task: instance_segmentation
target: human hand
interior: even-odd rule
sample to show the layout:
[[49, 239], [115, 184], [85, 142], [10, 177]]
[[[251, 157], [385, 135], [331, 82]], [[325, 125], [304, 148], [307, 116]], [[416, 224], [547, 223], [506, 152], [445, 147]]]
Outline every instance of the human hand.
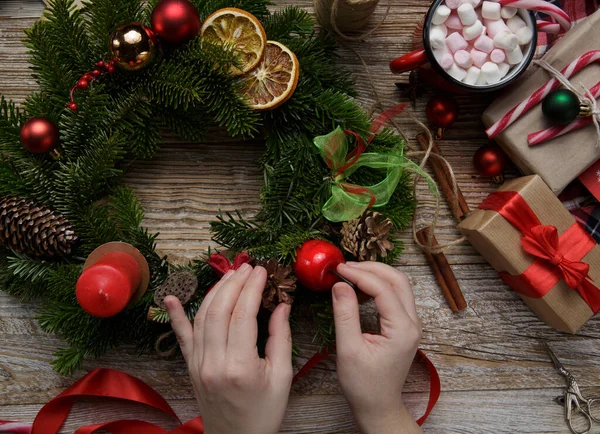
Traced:
[[187, 318], [179, 300], [174, 296], [165, 297], [165, 304], [187, 365], [207, 434], [269, 434], [278, 432], [286, 410], [292, 379], [292, 348], [289, 320], [290, 306], [282, 303], [274, 310], [269, 323], [269, 338], [267, 342], [264, 359], [259, 357], [256, 344], [258, 332], [257, 315], [261, 305], [267, 274], [265, 269], [244, 264], [235, 272], [229, 271], [206, 296], [195, 318], [193, 327]]
[[337, 369], [340, 385], [362, 433], [421, 433], [421, 429], [408, 413], [401, 400], [401, 393], [421, 337], [421, 325], [417, 315], [412, 287], [405, 274], [385, 264], [372, 262], [339, 264], [337, 270], [343, 277], [355, 283], [364, 292], [373, 297], [380, 316], [381, 335], [363, 334], [361, 329], [357, 296], [347, 283], [336, 283], [333, 288], [333, 303], [336, 332], [337, 360]]

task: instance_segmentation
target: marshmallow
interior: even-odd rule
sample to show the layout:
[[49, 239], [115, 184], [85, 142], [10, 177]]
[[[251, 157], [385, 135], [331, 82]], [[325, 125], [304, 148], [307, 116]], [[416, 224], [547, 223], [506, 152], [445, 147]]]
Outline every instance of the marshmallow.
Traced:
[[454, 78], [459, 81], [461, 81], [465, 78], [467, 74], [466, 70], [460, 67], [455, 64], [453, 64], [447, 71], [448, 74]]
[[445, 0], [445, 4], [448, 8], [453, 9], [453, 10], [458, 8], [459, 6], [463, 4], [463, 0]]
[[441, 58], [439, 62], [440, 66], [445, 70], [449, 70], [452, 66], [454, 63], [454, 59], [451, 53], [447, 52]]
[[472, 49], [470, 53], [473, 64], [479, 68], [488, 60], [488, 55], [484, 52], [483, 52], [476, 49]]
[[481, 72], [486, 80], [487, 84], [492, 84], [496, 83], [502, 79], [501, 74], [498, 65], [492, 62], [486, 62], [481, 68]]
[[435, 25], [439, 25], [444, 23], [449, 16], [451, 12], [450, 8], [444, 5], [440, 5], [433, 13], [432, 22]]
[[511, 51], [518, 47], [518, 41], [516, 36], [510, 32], [504, 32], [496, 35], [493, 39], [493, 43], [495, 47], [503, 49], [507, 51]]
[[506, 58], [505, 52], [503, 50], [499, 49], [494, 49], [490, 54], [490, 60], [495, 63], [498, 64], [503, 63]]
[[465, 69], [469, 68], [472, 64], [472, 61], [471, 56], [469, 52], [464, 50], [460, 50], [455, 53], [454, 54], [454, 62], [459, 66]]
[[475, 84], [476, 85], [478, 86], [483, 85], [487, 85], [487, 82], [483, 74], [481, 72]]
[[506, 21], [506, 25], [511, 32], [516, 33], [517, 30], [523, 27], [527, 27], [527, 25], [523, 19], [520, 16], [516, 15]]
[[501, 8], [501, 13], [500, 11], [501, 18], [506, 19], [507, 19], [511, 18], [517, 14], [518, 10], [517, 8], [506, 6], [505, 6]]
[[463, 3], [457, 10], [460, 19], [463, 25], [468, 26], [474, 24], [477, 20], [477, 15], [472, 5], [468, 3]]
[[460, 33], [451, 33], [446, 39], [446, 43], [451, 52], [454, 53], [460, 50], [463, 50], [468, 47], [468, 43], [466, 41]]
[[493, 40], [487, 36], [486, 35], [482, 35], [475, 41], [474, 46], [475, 48], [485, 53], [491, 53], [491, 52], [494, 48]]
[[499, 3], [495, 3], [490, 1], [483, 1], [481, 9], [483, 18], [493, 20], [497, 20], [501, 19], [501, 6]]
[[459, 30], [463, 29], [463, 24], [462, 24], [458, 15], [452, 14], [448, 17], [448, 18], [444, 24], [446, 25], [448, 29]]
[[477, 9], [481, 2], [481, 0], [465, 0], [465, 1], [473, 6], [476, 10], [476, 12], [480, 9]]
[[434, 49], [439, 49], [445, 46], [446, 42], [447, 28], [443, 24], [438, 26], [431, 26], [429, 35], [431, 47]]
[[484, 28], [482, 23], [478, 20], [476, 20], [474, 24], [467, 26], [464, 27], [462, 33], [465, 40], [469, 41], [479, 37], [482, 33]]
[[522, 27], [515, 32], [515, 35], [520, 45], [525, 45], [529, 43], [532, 39], [533, 37], [533, 32], [531, 28], [527, 27]]
[[463, 81], [465, 84], [474, 85], [476, 84], [481, 74], [481, 70], [478, 67], [472, 66], [467, 70], [467, 74]]
[[506, 51], [506, 61], [511, 65], [515, 65], [520, 63], [523, 59], [523, 54], [519, 46], [517, 46], [514, 50], [510, 51]]
[[504, 32], [509, 31], [507, 24], [502, 20], [489, 20], [485, 19], [484, 24], [487, 28], [487, 33], [490, 38], [494, 38], [498, 34]]
[[501, 77], [504, 78], [508, 73], [511, 67], [509, 64], [505, 63], [501, 63], [497, 65], [501, 74]]

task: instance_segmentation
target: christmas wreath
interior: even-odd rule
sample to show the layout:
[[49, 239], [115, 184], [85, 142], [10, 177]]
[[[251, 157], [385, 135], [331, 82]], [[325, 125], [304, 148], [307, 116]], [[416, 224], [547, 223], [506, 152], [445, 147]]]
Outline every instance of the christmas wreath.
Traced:
[[[335, 42], [322, 31], [316, 31], [313, 19], [302, 9], [290, 7], [271, 13], [268, 0], [85, 0], [81, 9], [73, 0], [51, 0], [43, 18], [25, 32], [32, 72], [40, 87], [19, 107], [3, 98], [0, 104], [0, 288], [23, 299], [40, 299], [39, 324], [44, 331], [61, 335], [69, 346], [58, 350], [53, 364], [58, 373], [69, 374], [80, 367], [85, 357], [95, 357], [124, 342], [135, 342], [143, 350], [157, 348], [162, 351], [176, 345], [162, 301], [167, 294], [179, 296], [192, 320], [205, 294], [225, 271], [249, 260], [265, 266], [269, 275], [260, 316], [266, 317], [279, 302], [293, 303], [292, 318], [307, 318], [313, 323], [316, 340], [325, 347], [333, 340], [332, 310], [328, 290], [336, 277], [330, 273], [311, 275], [310, 264], [298, 265], [296, 254], [310, 258], [322, 253], [337, 263], [346, 259], [395, 261], [403, 247], [393, 234], [409, 225], [415, 206], [409, 173], [420, 169], [403, 156], [404, 140], [371, 120], [355, 100], [349, 74], [334, 64]], [[219, 215], [211, 225], [214, 241], [223, 247], [221, 253], [210, 252], [186, 266], [174, 266], [155, 252], [157, 237], [142, 227], [144, 212], [132, 189], [118, 184], [126, 162], [154, 157], [161, 143], [161, 133], [168, 131], [187, 141], [202, 141], [212, 126], [222, 127], [232, 136], [264, 138], [266, 149], [260, 161], [264, 175], [260, 212], [250, 221], [236, 213]], [[79, 290], [86, 275], [84, 264], [98, 248], [112, 242], [128, 243], [148, 266], [148, 289], [144, 294], [115, 296], [124, 305], [109, 313]], [[120, 282], [117, 291], [128, 285]]]

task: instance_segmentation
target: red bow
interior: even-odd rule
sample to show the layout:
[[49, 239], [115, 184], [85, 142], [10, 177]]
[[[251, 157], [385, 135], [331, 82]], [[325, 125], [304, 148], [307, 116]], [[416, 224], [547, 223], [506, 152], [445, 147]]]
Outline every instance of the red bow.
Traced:
[[237, 254], [234, 259], [233, 263], [225, 256], [222, 254], [212, 254], [210, 255], [208, 263], [219, 277], [223, 277], [229, 270], [236, 270], [243, 264], [252, 262], [253, 260], [247, 253], [243, 252]]
[[586, 263], [577, 261], [571, 261], [565, 258], [563, 253], [559, 250], [559, 238], [557, 229], [553, 226], [539, 225], [531, 228], [529, 233], [522, 237], [521, 241], [524, 251], [534, 256], [547, 261], [551, 264], [559, 269], [563, 276], [565, 282], [571, 289], [575, 289], [581, 286], [586, 279], [590, 279], [588, 275], [590, 266]]

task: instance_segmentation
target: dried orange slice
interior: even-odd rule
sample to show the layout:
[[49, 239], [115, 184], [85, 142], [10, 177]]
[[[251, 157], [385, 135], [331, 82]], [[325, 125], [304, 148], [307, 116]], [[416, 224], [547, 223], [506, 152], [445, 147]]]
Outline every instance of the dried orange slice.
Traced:
[[242, 61], [241, 69], [237, 67], [232, 68], [233, 75], [241, 75], [253, 69], [260, 63], [263, 58], [266, 44], [266, 34], [264, 28], [255, 16], [243, 10], [235, 8], [225, 8], [217, 11], [210, 15], [204, 23], [201, 29], [201, 37], [209, 41], [233, 46]]
[[244, 94], [249, 99], [251, 108], [258, 110], [271, 110], [276, 108], [283, 104], [293, 95], [298, 83], [300, 66], [296, 55], [284, 45], [275, 41], [267, 41], [264, 58], [259, 66], [247, 74], [247, 79]]

